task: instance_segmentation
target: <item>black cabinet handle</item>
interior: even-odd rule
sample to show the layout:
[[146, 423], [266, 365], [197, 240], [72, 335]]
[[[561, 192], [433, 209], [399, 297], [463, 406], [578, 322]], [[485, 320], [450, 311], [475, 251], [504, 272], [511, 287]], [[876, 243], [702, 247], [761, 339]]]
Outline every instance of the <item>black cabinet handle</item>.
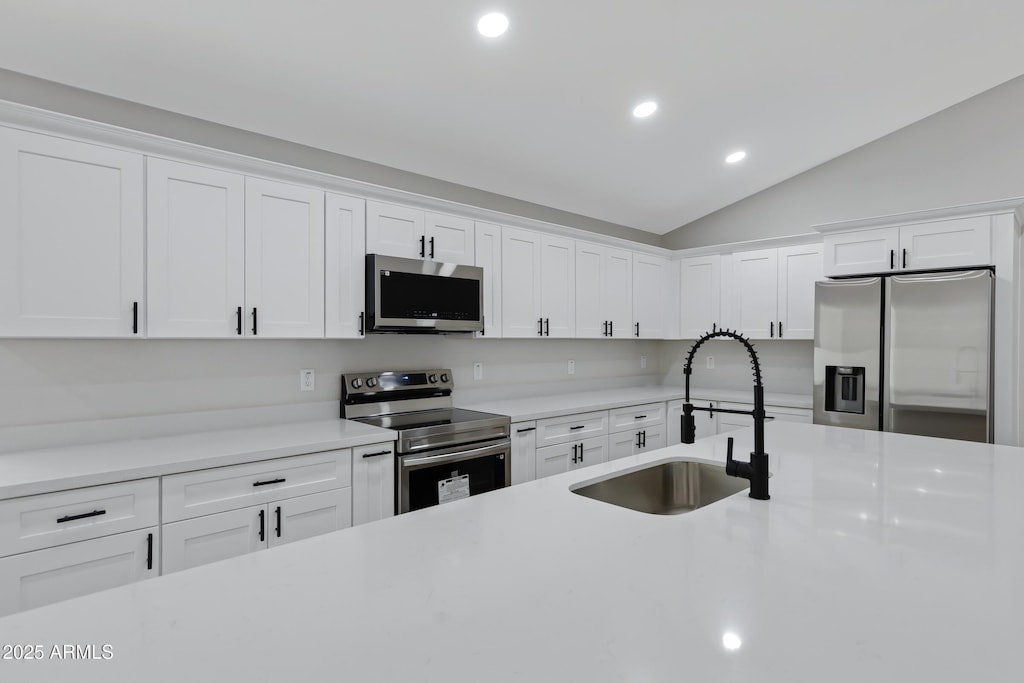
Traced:
[[236, 310], [236, 329], [237, 335], [241, 336], [243, 332], [242, 329], [242, 307], [238, 306]]
[[549, 318], [545, 318], [545, 331], [544, 335], [546, 336], [550, 336], [550, 320]]
[[425, 252], [425, 236], [421, 236], [420, 239], [420, 255], [421, 257], [425, 257], [426, 253]]
[[136, 300], [133, 304], [133, 334], [138, 334], [138, 308], [139, 304]]
[[640, 433], [639, 430], [636, 434], [636, 445], [635, 443], [636, 448], [640, 448], [641, 443], [640, 440]]
[[782, 339], [783, 337], [783, 325], [782, 321], [779, 321], [779, 338]]
[[385, 450], [377, 451], [368, 453], [363, 454], [362, 457], [365, 458], [373, 457], [383, 455], [391, 454], [393, 452], [389, 449]]
[[614, 321], [612, 320], [613, 321], [609, 321], [609, 336], [612, 337], [614, 336]]
[[277, 506], [275, 510], [276, 520], [276, 527], [275, 532], [277, 537], [280, 538], [281, 536], [281, 518], [282, 520], [281, 511], [281, 507]]
[[895, 267], [895, 250], [891, 249], [890, 252], [890, 269], [894, 269]]
[[153, 533], [149, 533], [147, 536], [147, 570], [152, 570], [153, 566]]
[[527, 427], [529, 428], [516, 429], [517, 433], [523, 433], [532, 431], [536, 431], [536, 427]]
[[363, 337], [364, 334], [364, 320], [365, 312], [360, 312], [359, 317], [359, 323], [358, 334]]
[[608, 321], [603, 321], [603, 329], [602, 336], [608, 336]]
[[106, 514], [106, 510], [95, 510], [91, 512], [75, 515], [64, 516], [57, 519], [57, 523], [63, 523], [76, 520], [98, 516]]
[[253, 321], [252, 332], [255, 337], [257, 334], [257, 309], [255, 306], [253, 309]]
[[265, 541], [265, 510], [261, 509], [259, 512], [259, 519], [260, 523], [259, 532], [259, 541]]
[[646, 419], [647, 417], [647, 415], [638, 415], [640, 416], [635, 416], [634, 419]]
[[430, 243], [430, 257], [432, 260], [435, 256], [435, 238], [432, 236], [429, 241]]
[[573, 443], [572, 448], [572, 456], [571, 461], [573, 464], [577, 463], [577, 459], [576, 455], [577, 449], [577, 445]]
[[642, 431], [641, 432], [641, 446], [642, 448], [646, 447], [646, 431], [644, 430]]
[[543, 318], [539, 318], [538, 321], [538, 334], [539, 336], [543, 336]]
[[903, 248], [905, 249], [902, 249], [902, 268], [905, 269], [907, 268], [907, 249]]
[[577, 430], [582, 429], [586, 426], [584, 425], [579, 425], [577, 426], [570, 426], [570, 430]]
[[584, 454], [583, 456], [584, 450], [582, 444], [578, 444], [578, 462], [583, 464], [584, 460]]
[[770, 327], [770, 337], [773, 338], [774, 338], [774, 321], [772, 321]]
[[635, 336], [638, 337], [640, 336], [640, 331], [639, 322], [635, 322]]
[[253, 483], [253, 487], [265, 486], [266, 485], [281, 483], [285, 482], [287, 480], [284, 478], [277, 478], [270, 480], [262, 481], [258, 481]]

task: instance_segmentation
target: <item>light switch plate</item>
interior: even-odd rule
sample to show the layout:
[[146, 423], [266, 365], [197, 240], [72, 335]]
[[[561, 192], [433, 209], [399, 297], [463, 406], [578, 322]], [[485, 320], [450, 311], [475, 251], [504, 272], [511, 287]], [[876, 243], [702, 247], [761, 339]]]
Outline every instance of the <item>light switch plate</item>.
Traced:
[[483, 364], [480, 362], [475, 362], [473, 365], [473, 374], [474, 380], [483, 380]]

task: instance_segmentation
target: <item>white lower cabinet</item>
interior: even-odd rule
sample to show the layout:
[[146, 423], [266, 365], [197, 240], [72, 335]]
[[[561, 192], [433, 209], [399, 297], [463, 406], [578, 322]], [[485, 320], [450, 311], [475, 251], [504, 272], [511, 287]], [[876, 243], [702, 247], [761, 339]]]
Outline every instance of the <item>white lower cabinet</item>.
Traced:
[[[766, 417], [780, 421], [811, 424], [813, 420], [812, 410], [804, 408], [798, 408], [766, 406], [765, 411]], [[718, 434], [753, 426], [753, 417], [748, 415], [720, 413], [718, 420]], [[753, 411], [753, 404], [729, 403], [723, 402], [719, 404], [719, 408], [738, 410]]]
[[530, 421], [511, 424], [511, 484], [518, 484], [534, 480], [536, 476], [536, 421]]
[[[163, 528], [163, 573], [165, 574], [222, 560], [255, 551], [265, 546], [266, 505], [245, 508], [167, 524]], [[264, 539], [260, 540], [260, 528], [261, 520], [264, 528]], [[263, 512], [262, 520], [256, 511]]]
[[536, 449], [536, 475], [537, 479], [607, 461], [608, 440], [606, 436], [600, 436]]
[[160, 530], [156, 526], [142, 529], [20, 554], [0, 559], [0, 616], [45, 605], [142, 580], [159, 575]]
[[268, 541], [270, 548], [328, 533], [352, 526], [352, 488], [344, 488], [282, 501], [268, 506], [268, 517], [273, 524], [268, 524]]
[[352, 523], [356, 525], [394, 516], [395, 512], [395, 463], [394, 441], [352, 448]]
[[609, 460], [622, 458], [657, 449], [664, 448], [667, 444], [666, 426], [661, 424], [641, 429], [614, 433], [609, 436]]

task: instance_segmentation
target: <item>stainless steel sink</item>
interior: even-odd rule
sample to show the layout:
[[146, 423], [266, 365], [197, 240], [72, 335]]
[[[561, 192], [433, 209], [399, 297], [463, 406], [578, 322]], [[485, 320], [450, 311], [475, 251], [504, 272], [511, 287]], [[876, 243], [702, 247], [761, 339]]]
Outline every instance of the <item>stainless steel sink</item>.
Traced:
[[576, 494], [622, 507], [653, 514], [678, 514], [689, 512], [750, 488], [747, 479], [728, 476], [724, 466], [688, 461], [671, 461], [658, 464], [573, 489]]

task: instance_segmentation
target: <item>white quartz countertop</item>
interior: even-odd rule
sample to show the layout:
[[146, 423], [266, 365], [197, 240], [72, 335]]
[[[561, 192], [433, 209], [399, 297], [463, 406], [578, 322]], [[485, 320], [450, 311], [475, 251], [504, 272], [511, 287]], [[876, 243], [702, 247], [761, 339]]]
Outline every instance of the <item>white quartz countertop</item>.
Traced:
[[[574, 413], [609, 409], [638, 404], [681, 399], [685, 397], [685, 389], [681, 387], [658, 385], [611, 389], [475, 402], [459, 403], [460, 407], [509, 416], [513, 422], [540, 419]], [[713, 400], [743, 403], [753, 403], [753, 391], [737, 391], [691, 387], [691, 399]], [[801, 408], [812, 408], [812, 398], [808, 395], [773, 393], [765, 393], [766, 406]]]
[[186, 434], [23, 451], [0, 454], [0, 500], [53, 491], [163, 475], [173, 473], [336, 449], [395, 440], [394, 431], [340, 419], [330, 419]]
[[[1020, 580], [1024, 564], [1024, 449], [820, 426], [775, 422], [765, 426], [772, 473], [770, 502], [739, 494], [682, 516], [652, 516], [575, 495], [570, 486], [663, 459], [691, 457], [723, 461], [726, 435], [630, 457], [0, 619], [0, 643], [41, 644], [45, 661], [0, 661], [0, 678], [18, 682], [217, 681], [504, 682], [508, 681], [669, 682], [1019, 681], [1024, 601]], [[104, 661], [49, 660], [54, 644], [110, 645], [112, 658]], [[738, 456], [750, 450], [752, 429], [733, 432]]]

